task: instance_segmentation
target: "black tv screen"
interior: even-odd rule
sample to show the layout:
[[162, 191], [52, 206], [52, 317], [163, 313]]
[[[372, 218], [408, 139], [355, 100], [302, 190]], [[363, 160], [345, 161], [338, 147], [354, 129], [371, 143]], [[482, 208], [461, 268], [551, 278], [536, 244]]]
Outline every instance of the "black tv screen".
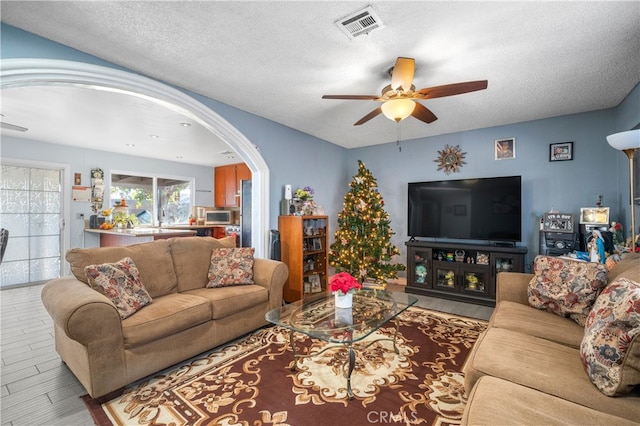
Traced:
[[521, 176], [503, 177], [408, 183], [408, 237], [424, 237], [448, 239], [459, 239], [520, 242], [522, 238], [521, 229], [522, 222], [521, 201]]

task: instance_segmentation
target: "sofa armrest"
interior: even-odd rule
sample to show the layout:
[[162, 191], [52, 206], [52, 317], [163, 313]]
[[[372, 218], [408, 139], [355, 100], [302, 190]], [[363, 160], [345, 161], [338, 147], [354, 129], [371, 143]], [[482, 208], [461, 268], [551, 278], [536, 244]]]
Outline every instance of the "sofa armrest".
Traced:
[[114, 304], [108, 298], [91, 288], [86, 284], [73, 277], [63, 277], [48, 282], [42, 290], [41, 297], [43, 304], [56, 325], [70, 338], [86, 346], [93, 342], [102, 341], [116, 341], [123, 346], [123, 339], [121, 319]]
[[253, 268], [253, 277], [255, 284], [265, 287], [269, 293], [269, 309], [274, 309], [282, 305], [283, 287], [288, 277], [288, 268], [284, 262], [269, 259], [259, 258], [255, 258]]
[[530, 281], [534, 275], [529, 273], [507, 272], [500, 272], [497, 276], [496, 300], [496, 304], [504, 300], [516, 302], [522, 304], [528, 305], [528, 296], [527, 289]]

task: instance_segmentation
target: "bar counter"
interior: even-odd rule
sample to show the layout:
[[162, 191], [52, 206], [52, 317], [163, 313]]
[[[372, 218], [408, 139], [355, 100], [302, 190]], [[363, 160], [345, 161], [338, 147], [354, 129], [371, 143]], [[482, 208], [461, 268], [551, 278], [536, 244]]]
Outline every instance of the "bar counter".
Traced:
[[95, 229], [87, 228], [84, 230], [86, 233], [99, 234], [100, 240], [99, 247], [122, 246], [141, 243], [161, 239], [165, 239], [175, 237], [196, 236], [196, 230], [159, 228], [155, 228], [142, 228], [120, 229], [115, 228], [106, 230], [104, 229]]

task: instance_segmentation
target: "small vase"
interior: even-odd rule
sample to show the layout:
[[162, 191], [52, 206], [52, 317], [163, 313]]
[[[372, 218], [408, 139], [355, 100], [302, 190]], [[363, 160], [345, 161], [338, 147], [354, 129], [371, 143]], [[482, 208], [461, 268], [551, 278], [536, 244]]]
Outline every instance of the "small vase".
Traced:
[[348, 326], [353, 325], [353, 314], [351, 308], [342, 308], [336, 309], [334, 317], [336, 325], [341, 326]]
[[334, 293], [335, 299], [335, 307], [338, 308], [351, 308], [352, 306], [352, 299], [353, 295], [354, 294], [350, 293], [345, 294], [340, 291], [338, 291]]

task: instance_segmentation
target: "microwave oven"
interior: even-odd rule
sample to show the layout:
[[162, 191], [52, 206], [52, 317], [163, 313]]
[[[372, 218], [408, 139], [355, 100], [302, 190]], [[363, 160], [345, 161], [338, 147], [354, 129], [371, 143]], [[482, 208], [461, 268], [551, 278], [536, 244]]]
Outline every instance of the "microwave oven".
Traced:
[[228, 210], [209, 210], [205, 212], [205, 225], [228, 225], [232, 223], [232, 212]]

